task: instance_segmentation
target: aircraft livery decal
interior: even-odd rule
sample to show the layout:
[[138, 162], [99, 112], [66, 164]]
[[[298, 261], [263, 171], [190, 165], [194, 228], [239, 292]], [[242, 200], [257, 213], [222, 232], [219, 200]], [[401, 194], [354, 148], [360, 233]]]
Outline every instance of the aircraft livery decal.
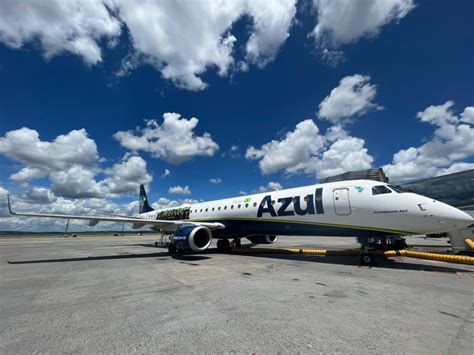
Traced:
[[190, 212], [191, 208], [189, 207], [184, 207], [180, 208], [174, 208], [165, 210], [157, 213], [156, 215], [156, 219], [159, 220], [184, 220], [189, 219]]
[[290, 216], [299, 215], [324, 214], [324, 209], [322, 201], [322, 188], [317, 188], [315, 194], [308, 194], [303, 198], [304, 202], [301, 200], [301, 196], [292, 196], [280, 198], [276, 201], [281, 204], [278, 209], [275, 209], [275, 200], [272, 200], [271, 195], [266, 195], [262, 200], [258, 208], [257, 217], [261, 218], [264, 214], [268, 214], [273, 217], [278, 216]]

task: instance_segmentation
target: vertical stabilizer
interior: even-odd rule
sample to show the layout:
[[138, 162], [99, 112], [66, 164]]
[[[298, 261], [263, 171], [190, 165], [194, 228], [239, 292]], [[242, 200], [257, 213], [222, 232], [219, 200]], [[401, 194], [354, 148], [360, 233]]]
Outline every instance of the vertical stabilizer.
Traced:
[[142, 185], [140, 185], [139, 207], [139, 214], [149, 212], [155, 210], [149, 205], [145, 190], [143, 183]]

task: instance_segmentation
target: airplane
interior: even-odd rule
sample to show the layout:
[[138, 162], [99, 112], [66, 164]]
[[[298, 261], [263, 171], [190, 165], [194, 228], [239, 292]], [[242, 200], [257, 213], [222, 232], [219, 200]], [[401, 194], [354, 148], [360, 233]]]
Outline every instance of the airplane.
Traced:
[[466, 228], [474, 223], [474, 219], [466, 213], [449, 205], [425, 196], [406, 191], [397, 186], [372, 180], [359, 179], [325, 183], [192, 204], [184, 204], [178, 207], [154, 210], [149, 204], [144, 186], [140, 184], [139, 212], [138, 216], [87, 216], [17, 212], [12, 211], [8, 195], [8, 206], [10, 214], [14, 216], [40, 217], [85, 220], [89, 220], [89, 226], [93, 226], [101, 221], [131, 223], [133, 228], [147, 227], [170, 235], [169, 252], [202, 252], [209, 248], [213, 239], [217, 239], [217, 248], [221, 250], [229, 250], [234, 246], [240, 246], [242, 237], [256, 244], [269, 244], [277, 242], [277, 236], [293, 235], [300, 236], [316, 236], [357, 237], [361, 247], [361, 263], [366, 264], [375, 263], [375, 254], [373, 250], [388, 240], [394, 241], [393, 249], [403, 249], [406, 245], [401, 237], [409, 235], [442, 233]]

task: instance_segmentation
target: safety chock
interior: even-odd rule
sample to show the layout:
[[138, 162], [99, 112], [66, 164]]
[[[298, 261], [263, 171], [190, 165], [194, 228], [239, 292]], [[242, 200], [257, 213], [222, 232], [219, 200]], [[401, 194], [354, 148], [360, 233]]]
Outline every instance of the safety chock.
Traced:
[[[232, 251], [237, 254], [283, 254], [306, 255], [335, 256], [355, 256], [360, 255], [360, 250], [350, 249], [352, 250], [335, 250], [313, 249], [302, 249], [280, 248], [234, 248]], [[392, 257], [402, 256], [423, 259], [456, 263], [469, 264], [474, 264], [474, 257], [458, 255], [451, 255], [435, 253], [410, 251], [411, 250], [400, 250], [396, 251], [376, 251], [375, 254], [379, 256]]]

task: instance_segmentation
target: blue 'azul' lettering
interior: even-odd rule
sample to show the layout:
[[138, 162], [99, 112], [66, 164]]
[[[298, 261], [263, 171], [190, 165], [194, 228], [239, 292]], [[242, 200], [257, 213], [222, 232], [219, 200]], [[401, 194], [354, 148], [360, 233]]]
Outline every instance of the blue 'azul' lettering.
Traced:
[[270, 195], [266, 195], [268, 196], [265, 196], [261, 203], [260, 203], [257, 214], [257, 217], [263, 217], [261, 216], [265, 213], [270, 213], [270, 215], [274, 217], [275, 216], [277, 215], [272, 204], [271, 196]]
[[287, 198], [282, 198], [278, 199], [278, 202], [281, 202], [282, 204], [280, 208], [279, 208], [277, 212], [278, 216], [293, 216], [294, 214], [294, 212], [292, 211], [288, 211], [286, 210], [291, 203], [292, 202], [292, 198], [290, 197], [285, 197]]
[[[316, 196], [312, 194], [308, 194], [303, 198], [306, 204], [304, 208], [302, 206], [301, 196], [287, 197], [279, 198], [277, 202], [281, 204], [276, 212], [273, 205], [274, 203], [270, 195], [265, 196], [262, 200], [258, 208], [257, 217], [262, 217], [266, 213], [273, 217], [278, 216], [284, 216], [305, 215], [318, 213], [319, 214], [324, 213], [322, 202], [322, 189], [316, 189]], [[293, 203], [293, 209], [289, 206]], [[316, 208], [314, 207], [316, 202]]]
[[313, 195], [309, 194], [308, 196], [307, 194], [305, 198], [306, 202], [306, 208], [302, 210], [300, 203], [300, 196], [296, 196], [293, 200], [294, 200], [294, 209], [296, 214], [301, 215], [311, 214], [315, 214], [315, 211], [313, 199]]

